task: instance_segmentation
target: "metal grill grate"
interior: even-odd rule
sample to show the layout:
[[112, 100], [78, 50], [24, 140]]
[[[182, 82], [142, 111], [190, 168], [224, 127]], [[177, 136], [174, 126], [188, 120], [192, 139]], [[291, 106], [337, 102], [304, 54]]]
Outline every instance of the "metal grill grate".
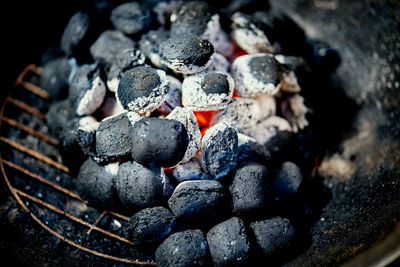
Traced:
[[[15, 186], [12, 175], [9, 174], [11, 170], [21, 173], [25, 179], [31, 179], [42, 184], [47, 186], [50, 190], [56, 191], [63, 194], [69, 198], [76, 200], [86, 205], [91, 206], [88, 202], [75, 193], [64, 187], [13, 162], [13, 159], [5, 159], [0, 152], [0, 168], [7, 185], [12, 194], [23, 209], [29, 213], [33, 220], [50, 233], [70, 245], [87, 252], [100, 257], [125, 263], [137, 265], [147, 265], [156, 266], [155, 262], [124, 258], [106, 254], [88, 247], [70, 239], [65, 234], [52, 228], [37, 215], [29, 203], [33, 204], [64, 217], [72, 222], [88, 228], [87, 235], [94, 231], [120, 242], [133, 246], [133, 242], [98, 226], [101, 220], [107, 215], [122, 220], [127, 221], [128, 217], [113, 211], [107, 210], [97, 210], [98, 216], [94, 223], [88, 222], [61, 209], [41, 198], [34, 196]], [[12, 127], [17, 128], [29, 135], [52, 146], [57, 146], [58, 140], [23, 124], [19, 122], [14, 118], [5, 117], [5, 110], [11, 105], [39, 119], [44, 125], [45, 114], [28, 104], [9, 95], [4, 102], [0, 112], [0, 129], [4, 127]], [[70, 173], [69, 169], [63, 164], [24, 145], [6, 135], [1, 134], [0, 140], [4, 145], [24, 153], [25, 156], [34, 158], [57, 169], [58, 172]], [[28, 65], [18, 77], [14, 86], [13, 90], [26, 90], [31, 92], [37, 97], [47, 101], [50, 98], [48, 92], [24, 79], [28, 74], [41, 75], [41, 68], [34, 65]]]

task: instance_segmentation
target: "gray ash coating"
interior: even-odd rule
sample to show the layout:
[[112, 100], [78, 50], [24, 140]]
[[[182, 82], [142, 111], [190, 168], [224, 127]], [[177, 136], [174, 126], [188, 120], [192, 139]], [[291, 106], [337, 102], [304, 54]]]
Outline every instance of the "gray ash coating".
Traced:
[[244, 163], [234, 173], [232, 181], [229, 187], [232, 199], [232, 211], [236, 214], [248, 214], [258, 212], [267, 205], [272, 196], [272, 190], [270, 174], [266, 167], [258, 163]]
[[155, 253], [155, 257], [156, 261], [159, 266], [174, 267], [201, 266], [207, 266], [211, 264], [211, 261], [209, 249], [206, 239], [204, 235], [201, 231], [196, 229], [197, 230], [188, 230], [181, 232], [173, 234], [164, 241], [157, 249]]
[[156, 118], [143, 118], [134, 124], [131, 133], [131, 140], [132, 146], [131, 153], [134, 160], [144, 165], [148, 165], [152, 164], [163, 167], [170, 167], [174, 166], [180, 162], [185, 154], [189, 139], [187, 131], [182, 123], [175, 120], [168, 120]]
[[210, 73], [205, 76], [202, 84], [201, 87], [207, 94], [229, 94], [230, 88], [230, 86], [226, 76], [220, 73]]
[[118, 68], [122, 70], [122, 71], [142, 65], [145, 63], [145, 57], [143, 53], [138, 49], [134, 48], [130, 48], [132, 49], [127, 49], [122, 51], [116, 55], [115, 54], [115, 59], [114, 63], [113, 68]]
[[179, 218], [183, 219], [187, 222], [192, 223], [205, 223], [215, 221], [223, 212], [225, 207], [226, 199], [225, 189], [223, 187], [219, 182], [211, 180], [198, 180], [196, 181], [186, 181], [179, 184], [168, 201], [168, 204], [172, 212]]
[[249, 238], [246, 233], [245, 223], [238, 217], [233, 217], [214, 226], [206, 235], [214, 266], [244, 266], [249, 257], [251, 246]]
[[257, 221], [250, 223], [249, 227], [251, 231], [255, 238], [257, 244], [261, 249], [262, 253], [267, 256], [271, 256], [276, 254], [281, 253], [290, 248], [294, 241], [295, 237], [295, 232], [293, 227], [289, 220], [285, 218], [275, 217], [271, 219]]
[[88, 15], [82, 12], [76, 12], [70, 19], [65, 29], [61, 38], [60, 46], [64, 53], [68, 56], [72, 55], [84, 38], [88, 31], [90, 23], [90, 20]]
[[145, 31], [149, 28], [152, 23], [154, 16], [149, 10], [140, 6], [140, 4], [134, 2], [125, 3], [120, 5], [113, 9], [111, 14], [110, 19], [113, 25], [118, 29], [124, 33], [128, 35], [140, 34], [141, 32]]
[[111, 207], [115, 202], [115, 191], [114, 184], [115, 174], [108, 172], [104, 166], [99, 165], [91, 159], [87, 159], [82, 165], [79, 171], [76, 183], [78, 194], [91, 203], [103, 208], [106, 207]]
[[160, 30], [152, 30], [145, 34], [142, 34], [141, 38], [139, 42], [139, 47], [140, 49], [152, 63], [153, 64], [158, 67], [162, 67], [161, 60], [159, 53], [159, 46], [163, 41], [167, 40], [169, 36], [169, 32], [163, 29], [158, 29]]
[[275, 175], [274, 190], [277, 195], [280, 199], [284, 199], [295, 194], [298, 190], [303, 180], [303, 176], [300, 169], [297, 165], [292, 162], [284, 162], [281, 167], [277, 170]]
[[157, 207], [143, 209], [135, 214], [129, 219], [128, 226], [123, 230], [125, 235], [127, 239], [132, 241], [138, 245], [148, 245], [157, 244], [161, 242], [165, 239], [176, 230], [177, 226], [176, 219], [174, 215], [167, 209], [158, 205]]
[[90, 52], [94, 60], [98, 62], [108, 68], [110, 68], [116, 61], [117, 55], [123, 51], [133, 49], [135, 45], [134, 41], [125, 36], [124, 34], [119, 31], [113, 30], [104, 31], [92, 45], [90, 48]]
[[[205, 69], [211, 57], [214, 53], [214, 47], [209, 41], [201, 39], [193, 35], [186, 35], [179, 38], [170, 38], [160, 44], [160, 52], [161, 58], [168, 66], [170, 68], [176, 71], [181, 72], [183, 67], [183, 73], [193, 73], [193, 71], [185, 71], [186, 68], [192, 69], [193, 67], [196, 69], [201, 68]], [[194, 72], [198, 72], [198, 70]]]
[[46, 63], [43, 67], [43, 71], [40, 80], [40, 87], [41, 87], [49, 92], [50, 96], [53, 101], [63, 99], [67, 97], [68, 93], [68, 79], [70, 75], [71, 71], [71, 67], [66, 57], [60, 57], [62, 58], [57, 58], [50, 61]]
[[163, 193], [162, 177], [160, 175], [160, 170], [147, 168], [134, 161], [129, 161], [120, 164], [119, 166], [117, 175], [115, 181], [116, 190], [119, 198], [124, 207], [131, 211], [136, 209], [152, 207], [161, 204]]
[[210, 21], [212, 14], [209, 7], [207, 3], [199, 1], [192, 1], [183, 4], [178, 10], [175, 15], [175, 19], [171, 25], [171, 35], [176, 36], [187, 35], [187, 34], [200, 36], [206, 31], [208, 22]]
[[259, 57], [253, 57], [248, 64], [251, 72], [253, 76], [257, 79], [266, 83], [271, 83], [275, 85], [275, 86], [279, 84], [281, 77], [281, 71], [282, 71], [279, 65], [279, 63], [274, 57], [268, 56], [263, 56]]
[[104, 119], [100, 124], [96, 132], [96, 152], [98, 157], [104, 158], [110, 161], [122, 157], [129, 155], [131, 146], [130, 138], [131, 124], [125, 112], [119, 115], [109, 118]]

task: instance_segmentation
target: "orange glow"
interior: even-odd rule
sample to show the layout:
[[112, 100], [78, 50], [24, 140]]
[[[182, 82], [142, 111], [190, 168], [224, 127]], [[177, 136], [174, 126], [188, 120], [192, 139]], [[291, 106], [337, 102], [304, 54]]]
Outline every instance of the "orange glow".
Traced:
[[241, 97], [235, 93], [237, 92], [234, 92], [233, 95], [234, 99], [235, 98]]
[[203, 127], [201, 130], [201, 134], [203, 138], [205, 134], [210, 127], [211, 126], [205, 126], [207, 127]]
[[214, 115], [215, 111], [194, 111], [194, 115], [195, 115], [200, 128], [205, 127], [203, 126], [208, 126], [211, 120]]

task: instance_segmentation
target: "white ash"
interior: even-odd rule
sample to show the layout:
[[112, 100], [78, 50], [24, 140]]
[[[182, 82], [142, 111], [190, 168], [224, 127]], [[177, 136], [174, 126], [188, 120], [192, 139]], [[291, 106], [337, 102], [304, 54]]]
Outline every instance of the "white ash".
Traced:
[[262, 94], [253, 98], [257, 103], [260, 109], [258, 120], [258, 122], [262, 121], [266, 119], [271, 116], [274, 116], [276, 113], [276, 98], [267, 94]]
[[306, 114], [310, 111], [309, 110], [305, 105], [304, 102], [304, 98], [298, 94], [293, 94], [295, 95], [290, 96], [282, 102], [281, 106], [282, 112], [284, 116], [288, 121], [292, 127], [293, 131], [295, 133], [309, 125], [309, 124], [306, 118]]
[[156, 5], [153, 9], [157, 16], [157, 18], [161, 25], [166, 25], [168, 19], [169, 21], [172, 13], [173, 14], [174, 11], [178, 9], [178, 8], [182, 3], [182, 1], [173, 1], [169, 2], [161, 2]]
[[280, 84], [280, 90], [284, 91], [282, 92], [295, 93], [299, 93], [301, 90], [294, 72], [292, 71], [283, 71], [282, 74], [282, 80]]
[[176, 107], [181, 106], [182, 98], [182, 83], [176, 78], [170, 75], [166, 75], [167, 79], [169, 83], [170, 88], [164, 102], [156, 109], [160, 112], [164, 114], [168, 114]]
[[221, 29], [218, 33], [216, 37], [212, 40], [211, 41], [216, 51], [221, 54], [227, 58], [229, 58], [232, 56], [233, 52], [233, 45], [228, 34], [223, 30]]
[[305, 60], [303, 59], [305, 58], [294, 56], [290, 56], [278, 54], [274, 56], [275, 58], [280, 64], [284, 65], [285, 68], [289, 70], [296, 71], [302, 69], [302, 70], [306, 70], [307, 72], [311, 72], [311, 70], [309, 66]]
[[134, 126], [134, 124], [142, 118], [138, 113], [132, 112], [131, 113], [130, 111], [126, 113], [126, 115], [132, 127]]
[[[272, 95], [276, 94], [279, 90], [279, 84], [276, 84], [276, 80], [279, 75], [277, 68], [279, 68], [278, 63], [271, 55], [263, 53], [257, 53], [259, 54], [248, 55], [244, 55], [236, 58], [231, 66], [231, 73], [236, 85], [235, 91], [239, 96], [248, 97], [256, 96], [262, 94], [267, 94]], [[253, 69], [250, 65], [253, 60], [263, 60], [264, 58], [266, 62], [260, 66], [263, 69]], [[256, 72], [263, 73], [263, 77], [259, 77]]]
[[200, 148], [201, 138], [201, 133], [195, 116], [193, 112], [185, 108], [180, 107], [176, 107], [165, 119], [170, 119], [178, 121], [182, 123], [185, 127], [187, 131], [189, 139], [187, 148], [184, 156], [181, 162], [186, 162], [196, 155]]
[[203, 34], [200, 35], [201, 38], [209, 40], [213, 44], [215, 39], [216, 41], [219, 32], [221, 31], [221, 27], [219, 19], [220, 19], [219, 15], [218, 14], [214, 14], [209, 21], [208, 20], [207, 26]]
[[90, 89], [86, 91], [79, 101], [76, 111], [77, 115], [81, 116], [85, 115], [89, 115], [95, 112], [101, 105], [104, 99], [106, 92], [106, 87], [104, 83], [101, 79], [100, 77], [96, 77], [92, 82], [91, 87]]
[[183, 64], [181, 60], [177, 59], [169, 60], [171, 61], [167, 62], [161, 59], [161, 64], [162, 66], [166, 66], [170, 69], [179, 74], [195, 74], [203, 71], [208, 68], [211, 64], [214, 58], [214, 54], [213, 54], [205, 65], [201, 66]]
[[195, 157], [189, 161], [182, 163], [181, 163], [174, 168], [172, 173], [178, 182], [181, 182], [191, 180], [205, 180], [212, 179], [212, 177], [203, 171], [199, 160]]
[[253, 138], [251, 137], [241, 133], [238, 133], [238, 147], [239, 147], [246, 144], [250, 142], [258, 142]]
[[120, 114], [127, 111], [122, 107], [122, 106], [116, 99], [114, 96], [107, 96], [104, 101], [103, 106], [102, 104], [101, 110], [103, 117], [104, 118]]
[[116, 163], [112, 163], [105, 165], [105, 171], [113, 175], [117, 175], [119, 167], [119, 162], [114, 162]]
[[99, 126], [100, 124], [94, 117], [90, 116], [86, 116], [79, 119], [78, 126], [78, 130], [81, 130], [85, 132], [95, 132]]
[[112, 70], [108, 73], [107, 80], [107, 87], [111, 92], [116, 93], [119, 85], [120, 79], [120, 77], [118, 77], [120, 73], [120, 71], [118, 70]]
[[272, 53], [274, 52], [274, 48], [267, 37], [264, 32], [253, 23], [250, 20], [246, 15], [239, 12], [235, 12], [231, 18], [232, 20], [232, 27], [233, 29], [231, 33], [232, 37], [237, 44], [245, 51], [250, 54], [259, 53], [261, 52]]
[[272, 116], [267, 119], [256, 124], [254, 128], [252, 129], [247, 133], [246, 134], [255, 139], [258, 143], [263, 144], [265, 144], [268, 140], [274, 136], [280, 131], [292, 131], [292, 129], [288, 121], [281, 117], [276, 116]]
[[204, 71], [213, 72], [228, 72], [229, 70], [230, 64], [228, 60], [222, 55], [218, 53], [215, 53], [213, 57], [213, 59], [211, 63]]
[[260, 107], [257, 102], [253, 99], [240, 97], [241, 98], [233, 98], [226, 108], [216, 113], [211, 120], [210, 124], [213, 125], [223, 122], [228, 124], [232, 126], [235, 130], [239, 132], [243, 132], [247, 130], [252, 128], [257, 122], [261, 111]]
[[[229, 73], [220, 72], [216, 72], [210, 73], [206, 72], [193, 75], [189, 76], [184, 79], [182, 86], [182, 102], [183, 106], [191, 110], [196, 111], [218, 110], [226, 108], [227, 104], [232, 98], [234, 87], [234, 82], [232, 78]], [[229, 87], [227, 90], [221, 93], [209, 93], [204, 90], [204, 82], [209, 81], [212, 75], [220, 75], [224, 77]]]

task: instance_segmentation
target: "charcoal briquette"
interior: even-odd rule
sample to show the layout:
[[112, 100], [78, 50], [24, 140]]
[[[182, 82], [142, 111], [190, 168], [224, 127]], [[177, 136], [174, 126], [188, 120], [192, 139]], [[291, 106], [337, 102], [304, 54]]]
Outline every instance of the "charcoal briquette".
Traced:
[[232, 201], [232, 211], [236, 214], [245, 214], [256, 213], [266, 206], [272, 198], [272, 181], [268, 169], [264, 166], [258, 163], [252, 163], [244, 163], [234, 172], [231, 184], [229, 185]]
[[219, 182], [211, 180], [197, 180], [195, 181], [185, 181], [179, 184], [168, 201], [168, 204], [171, 210], [177, 217], [181, 218], [190, 223], [211, 222], [219, 218], [224, 210], [226, 201], [226, 196], [224, 188]]
[[124, 230], [125, 235], [127, 239], [132, 241], [138, 245], [151, 245], [160, 243], [177, 229], [176, 219], [173, 213], [167, 209], [160, 206], [156, 206], [158, 207], [146, 208], [138, 212], [131, 217], [128, 222], [128, 226]]
[[290, 125], [288, 121], [281, 117], [277, 116], [272, 116], [260, 122], [259, 122], [252, 127], [252, 128], [247, 131], [247, 134], [253, 138], [258, 142], [261, 144], [264, 144], [268, 142], [268, 140], [275, 136], [278, 132], [286, 131], [290, 132], [292, 131], [292, 127]]
[[122, 32], [115, 30], [108, 30], [104, 31], [92, 45], [90, 48], [90, 52], [94, 60], [107, 68], [109, 68], [118, 61], [118, 55], [122, 52], [126, 50], [130, 50], [134, 48], [135, 42], [129, 38], [125, 36]]
[[244, 222], [239, 217], [233, 217], [218, 224], [208, 231], [206, 236], [214, 266], [245, 266], [247, 259], [248, 261], [251, 246], [250, 241], [247, 235]]
[[235, 168], [236, 164], [238, 149], [238, 139], [237, 132], [230, 126], [225, 123], [220, 123], [215, 125], [208, 129], [202, 140], [202, 153], [201, 164], [204, 170], [217, 179], [226, 176], [231, 170]]
[[284, 200], [296, 194], [303, 180], [303, 176], [299, 167], [295, 163], [291, 162], [284, 162], [279, 169], [275, 172], [274, 190], [278, 198]]
[[121, 202], [127, 209], [132, 210], [143, 208], [153, 207], [161, 204], [163, 196], [163, 186], [162, 179], [159, 168], [148, 168], [134, 161], [128, 161], [120, 164], [116, 178], [116, 191]]
[[79, 49], [83, 49], [82, 44], [86, 35], [88, 34], [90, 23], [90, 19], [88, 14], [79, 11], [72, 16], [69, 21], [65, 29], [61, 38], [60, 45], [61, 48], [67, 56], [70, 56], [77, 52], [80, 52]]
[[102, 208], [111, 207], [115, 201], [116, 194], [115, 193], [114, 180], [116, 176], [118, 168], [118, 163], [112, 163], [108, 165], [104, 166], [98, 164], [91, 159], [87, 159], [80, 168], [76, 183], [77, 188], [79, 195], [90, 202], [90, 203]]
[[155, 118], [143, 118], [134, 124], [131, 133], [131, 148], [132, 158], [136, 161], [144, 165], [154, 165], [164, 167], [172, 167], [179, 163], [185, 155], [189, 140], [187, 130], [183, 124], [175, 120], [170, 120]]
[[169, 32], [161, 28], [161, 29], [156, 30], [152, 30], [147, 33], [142, 35], [140, 40], [139, 43], [139, 48], [151, 62], [153, 65], [160, 68], [163, 67], [163, 63], [162, 65], [161, 60], [159, 49], [159, 45], [163, 42], [169, 38]]
[[212, 176], [207, 173], [203, 171], [199, 160], [196, 156], [190, 160], [189, 161], [178, 164], [173, 170], [173, 175], [175, 179], [179, 182], [181, 182], [189, 180], [209, 180], [213, 179], [213, 176]]
[[174, 109], [181, 106], [182, 100], [182, 83], [176, 78], [170, 75], [165, 76], [167, 77], [168, 83], [170, 88], [166, 97], [164, 101], [156, 110], [163, 114], [168, 114]]
[[261, 144], [259, 143], [254, 139], [250, 137], [240, 133], [238, 133], [238, 160], [242, 162], [245, 161], [262, 163], [260, 164], [266, 163], [271, 159], [271, 155], [269, 151]]
[[269, 256], [273, 256], [279, 253], [284, 253], [293, 244], [295, 237], [295, 232], [293, 227], [289, 220], [285, 218], [279, 217], [274, 217], [274, 218], [252, 222], [249, 226], [253, 234], [258, 245], [261, 249], [264, 255]]
[[223, 109], [227, 106], [233, 95], [234, 86], [234, 82], [229, 73], [217, 72], [203, 72], [198, 74], [192, 75], [185, 78], [182, 85], [182, 103], [184, 107], [194, 111], [218, 110]]
[[115, 28], [128, 35], [135, 35], [139, 34], [148, 30], [152, 23], [155, 18], [153, 13], [149, 10], [142, 7], [139, 3], [133, 2], [129, 2], [120, 5], [113, 9], [111, 14], [110, 19]]
[[67, 58], [63, 57], [57, 58], [52, 60], [48, 62], [43, 66], [43, 70], [42, 74], [40, 78], [40, 86], [44, 89], [48, 91], [52, 100], [55, 101], [63, 99], [68, 96], [68, 80], [71, 73], [71, 67], [69, 63]]
[[195, 229], [197, 230], [188, 230], [181, 232], [175, 233], [170, 236], [160, 244], [155, 253], [155, 260], [159, 266], [168, 267], [177, 267], [200, 266], [209, 266], [211, 263], [209, 248], [205, 237], [201, 230]]
[[179, 36], [179, 38], [171, 37], [160, 44], [160, 50], [161, 62], [174, 71], [179, 73], [188, 74], [196, 73], [202, 71], [208, 67], [211, 63], [214, 52], [214, 47], [209, 41], [200, 38], [194, 35], [186, 35], [184, 36]]
[[156, 69], [146, 66], [139, 66], [124, 72], [118, 86], [116, 97], [121, 104], [125, 109], [139, 113], [143, 113], [155, 110], [164, 100], [169, 90], [169, 87], [165, 72], [161, 70]]

